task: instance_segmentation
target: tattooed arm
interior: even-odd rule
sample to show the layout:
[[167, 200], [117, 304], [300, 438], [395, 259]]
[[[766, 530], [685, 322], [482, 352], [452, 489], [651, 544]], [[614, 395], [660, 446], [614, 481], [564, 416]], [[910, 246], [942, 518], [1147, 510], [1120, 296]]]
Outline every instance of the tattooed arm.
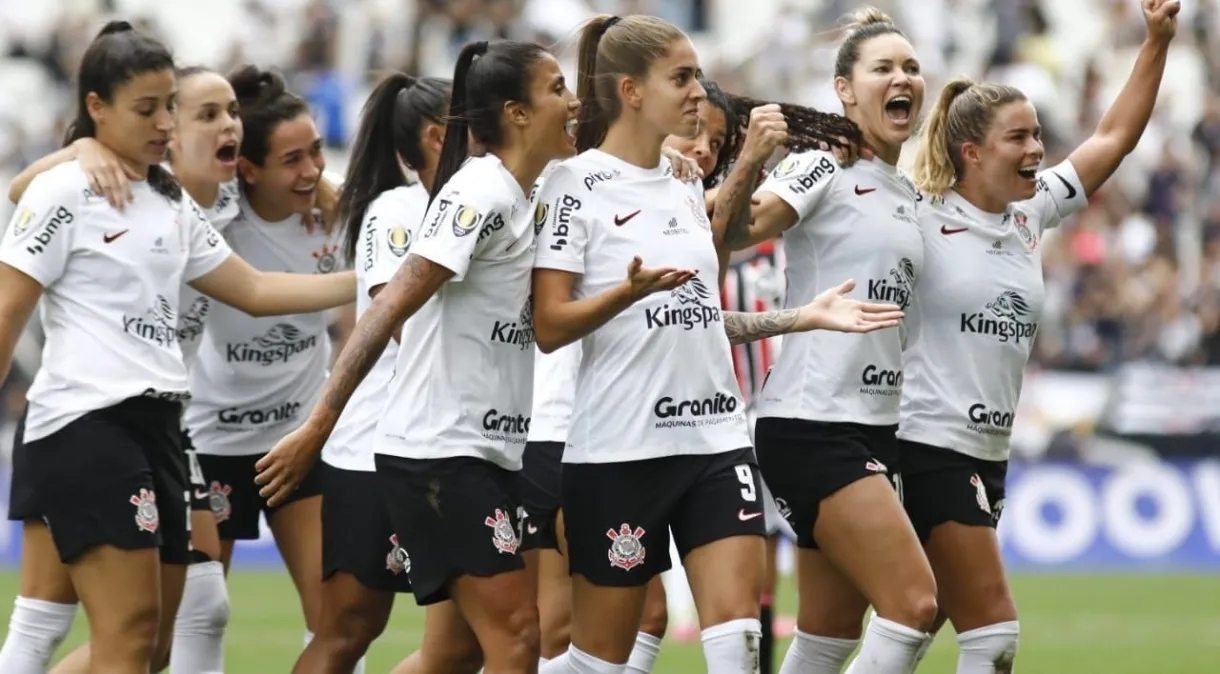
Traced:
[[724, 328], [731, 344], [735, 345], [748, 343], [791, 332], [797, 327], [800, 309], [789, 309], [757, 313], [737, 312], [724, 312]]
[[382, 290], [376, 296], [356, 324], [332, 370], [322, 393], [320, 402], [316, 405], [307, 423], [327, 437], [357, 386], [364, 379], [384, 350], [389, 340], [407, 319], [422, 307], [453, 275], [452, 271], [421, 256], [412, 253]]

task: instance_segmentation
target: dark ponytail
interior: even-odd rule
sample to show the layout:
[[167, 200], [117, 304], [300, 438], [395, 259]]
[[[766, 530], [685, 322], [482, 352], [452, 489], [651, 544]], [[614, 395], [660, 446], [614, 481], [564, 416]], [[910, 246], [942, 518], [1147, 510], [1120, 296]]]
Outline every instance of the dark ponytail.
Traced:
[[744, 135], [742, 131], [745, 125], [735, 107], [731, 96], [725, 92], [714, 82], [700, 78], [700, 82], [706, 92], [708, 103], [721, 111], [725, 119], [725, 138], [716, 158], [716, 164], [711, 173], [703, 178], [704, 189], [711, 189], [723, 181], [740, 151]]
[[[111, 103], [117, 89], [139, 75], [166, 70], [174, 71], [173, 54], [160, 42], [134, 30], [130, 22], [118, 20], [109, 22], [102, 28], [83, 54], [77, 77], [77, 114], [66, 131], [63, 143], [65, 147], [82, 138], [95, 138], [97, 134], [96, 124], [89, 114], [87, 103], [88, 94], [93, 93], [106, 103]], [[182, 200], [182, 188], [173, 175], [159, 165], [153, 163], [148, 170], [148, 184], [156, 192], [174, 201]]]
[[478, 41], [464, 46], [455, 65], [451, 98], [443, 147], [430, 195], [430, 202], [437, 196], [444, 185], [460, 168], [466, 159], [469, 147], [468, 131], [469, 121], [467, 114], [467, 80], [474, 61], [488, 52], [489, 46], [488, 41]]
[[284, 78], [276, 72], [263, 70], [253, 65], [244, 65], [233, 70], [227, 78], [233, 89], [238, 102], [243, 126], [243, 134], [239, 155], [259, 167], [264, 165], [270, 149], [270, 137], [275, 128], [281, 123], [309, 113], [308, 104], [300, 97], [288, 91]]
[[[832, 147], [845, 147], [854, 143], [857, 147], [863, 142], [863, 136], [858, 126], [843, 115], [823, 112], [809, 107], [786, 103], [778, 103], [789, 128], [789, 137], [787, 148], [792, 152], [801, 152], [818, 149], [824, 143]], [[743, 96], [729, 95], [730, 100], [744, 128], [748, 127], [751, 109], [769, 103]]]
[[442, 122], [447, 108], [450, 85], [448, 81], [436, 78], [417, 79], [396, 71], [385, 78], [370, 94], [362, 110], [360, 127], [354, 142], [338, 206], [339, 217], [345, 227], [345, 252], [349, 265], [355, 261], [362, 221], [369, 206], [380, 194], [406, 184], [399, 160], [418, 171], [424, 169], [425, 158], [420, 142], [420, 133], [425, 122]]

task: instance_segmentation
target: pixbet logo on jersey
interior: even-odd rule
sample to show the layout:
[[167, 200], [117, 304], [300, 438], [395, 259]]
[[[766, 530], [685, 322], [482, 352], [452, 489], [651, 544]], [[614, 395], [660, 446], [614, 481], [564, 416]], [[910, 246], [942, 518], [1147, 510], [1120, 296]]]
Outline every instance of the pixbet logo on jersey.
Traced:
[[250, 362], [268, 366], [277, 363], [285, 363], [294, 357], [310, 350], [317, 346], [317, 337], [312, 335], [303, 337], [301, 331], [291, 324], [281, 323], [272, 327], [263, 335], [253, 338], [248, 342], [226, 344], [226, 361], [231, 363], [238, 362]]
[[550, 246], [551, 250], [561, 251], [568, 242], [570, 235], [570, 227], [573, 214], [580, 209], [582, 204], [580, 200], [570, 195], [564, 194], [556, 200], [554, 220], [552, 227], [555, 240]]
[[884, 302], [895, 304], [904, 309], [908, 308], [912, 294], [911, 292], [915, 279], [914, 263], [911, 259], [904, 257], [898, 261], [897, 266], [889, 271], [889, 277], [870, 280], [867, 287], [868, 299], [873, 301]]
[[668, 303], [645, 310], [646, 329], [656, 329], [679, 326], [689, 330], [699, 327], [706, 328], [709, 324], [722, 322], [721, 312], [717, 301], [715, 305], [703, 303], [713, 299], [714, 295], [697, 276], [681, 286], [671, 291], [671, 298], [677, 301], [676, 307]]
[[1014, 419], [1014, 413], [990, 409], [984, 403], [975, 403], [968, 408], [967, 413], [969, 421], [966, 429], [982, 435], [992, 435], [1007, 436], [1011, 435]]
[[1032, 340], [1037, 332], [1038, 322], [1026, 320], [1031, 315], [1032, 311], [1027, 302], [1022, 296], [1014, 291], [1005, 291], [995, 300], [986, 304], [985, 311], [960, 314], [960, 332], [965, 333], [995, 336], [1001, 343], [1019, 344], [1024, 340]]
[[178, 338], [178, 332], [175, 324], [176, 316], [176, 311], [168, 299], [161, 295], [157, 295], [151, 308], [146, 311], [145, 315], [132, 317], [125, 314], [122, 318], [124, 332], [147, 342], [161, 346], [165, 346], [175, 343]]

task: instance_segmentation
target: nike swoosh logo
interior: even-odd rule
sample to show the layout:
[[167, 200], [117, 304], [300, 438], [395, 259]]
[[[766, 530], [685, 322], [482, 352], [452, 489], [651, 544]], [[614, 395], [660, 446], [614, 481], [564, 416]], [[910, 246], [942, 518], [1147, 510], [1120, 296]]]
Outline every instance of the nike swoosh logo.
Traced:
[[863, 188], [858, 185], [855, 188], [855, 195], [864, 195], [876, 191], [877, 188]]
[[126, 234], [130, 230], [123, 230], [119, 232], [114, 234], [104, 234], [103, 239], [104, 243], [108, 244], [112, 242], [122, 236]]
[[763, 515], [763, 512], [757, 512], [747, 513], [744, 509], [740, 509], [738, 514], [739, 520], [744, 522], [754, 519]]
[[1057, 173], [1052, 171], [1053, 175], [1060, 180], [1067, 190], [1067, 194], [1066, 198], [1070, 200], [1076, 196], [1077, 191], [1067, 180]]
[[950, 228], [946, 225], [942, 225], [940, 230], [943, 235], [950, 235], [966, 231], [970, 228], [966, 227], [954, 228]]
[[209, 498], [209, 493], [205, 491], [201, 491], [197, 489], [194, 492], [194, 498], [200, 500]]
[[531, 524], [532, 525], [527, 525], [527, 529], [529, 534], [535, 534], [538, 532], [538, 528], [535, 526]]
[[622, 226], [635, 217], [642, 211], [638, 210], [625, 216], [615, 216], [614, 221], [616, 226]]

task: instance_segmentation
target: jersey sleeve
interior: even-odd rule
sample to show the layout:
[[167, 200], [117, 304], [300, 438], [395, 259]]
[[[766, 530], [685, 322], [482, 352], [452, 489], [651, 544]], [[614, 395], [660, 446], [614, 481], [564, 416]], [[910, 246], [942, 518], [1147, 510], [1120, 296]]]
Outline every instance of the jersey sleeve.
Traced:
[[499, 192], [466, 179], [460, 180], [455, 177], [428, 207], [420, 237], [413, 243], [412, 252], [452, 271], [454, 282], [463, 280], [475, 255], [490, 237], [478, 235], [485, 223], [495, 218], [509, 219], [507, 202]]
[[187, 223], [188, 229], [186, 233], [189, 254], [183, 274], [183, 282], [188, 283], [206, 275], [220, 266], [231, 254], [231, 249], [195, 202], [184, 194], [183, 199], [182, 211]]
[[81, 197], [86, 186], [83, 178], [77, 185], [71, 178], [75, 173], [59, 170], [41, 174], [32, 181], [20, 200], [6, 232], [0, 234], [0, 261], [30, 276], [46, 289], [64, 274], [73, 249], [77, 220], [80, 215]]
[[1065, 160], [1052, 168], [1041, 172], [1038, 177], [1036, 195], [1025, 203], [1030, 213], [1035, 215], [1042, 231], [1057, 227], [1064, 219], [1081, 210], [1087, 205], [1088, 199], [1083, 186], [1075, 169], [1070, 160]]
[[401, 265], [411, 247], [413, 235], [424, 215], [427, 200], [396, 198], [391, 192], [373, 201], [366, 214], [356, 255], [356, 272], [364, 277], [365, 286], [371, 289], [386, 283], [391, 279]]
[[589, 197], [578, 192], [582, 187], [577, 178], [569, 168], [560, 166], [550, 175], [537, 194], [533, 220], [537, 231], [537, 245], [534, 268], [554, 269], [583, 275], [585, 269], [585, 251], [589, 238], [586, 201]]
[[799, 219], [805, 219], [811, 214], [829, 191], [840, 168], [830, 153], [819, 151], [808, 151], [801, 153], [789, 155], [774, 168], [757, 191], [775, 194], [795, 210]]

